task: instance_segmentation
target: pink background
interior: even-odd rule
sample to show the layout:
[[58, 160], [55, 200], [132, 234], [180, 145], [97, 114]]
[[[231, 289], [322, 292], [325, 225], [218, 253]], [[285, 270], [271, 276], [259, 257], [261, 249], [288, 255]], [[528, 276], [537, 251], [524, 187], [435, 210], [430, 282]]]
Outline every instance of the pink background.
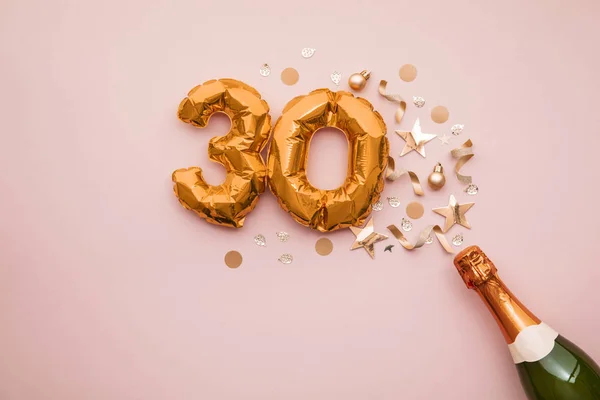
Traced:
[[[387, 78], [391, 92], [426, 98], [425, 108], [409, 107], [401, 128], [408, 128], [421, 116], [424, 132], [442, 134], [454, 123], [465, 123], [465, 132], [445, 147], [437, 139], [426, 146], [426, 160], [414, 152], [400, 160], [425, 180], [437, 160], [446, 166], [448, 183], [441, 193], [428, 192], [423, 199], [428, 211], [409, 235], [413, 239], [424, 225], [444, 222], [429, 209], [447, 204], [451, 192], [462, 202], [477, 202], [467, 216], [474, 229], [452, 228], [449, 237], [463, 231], [467, 244], [479, 244], [498, 265], [505, 281], [538, 316], [600, 360], [598, 305], [600, 301], [598, 258], [598, 197], [599, 111], [598, 1], [520, 0], [477, 2], [462, 0], [364, 2], [350, 1], [247, 2], [165, 1], [3, 1], [0, 8], [0, 186], [0, 400], [134, 399], [525, 399], [500, 332], [475, 294], [467, 290], [452, 267], [452, 259], [436, 244], [409, 254], [397, 245], [391, 254], [382, 250], [392, 239], [377, 245], [375, 262], [363, 250], [347, 251], [354, 238], [349, 230], [328, 234], [335, 246], [330, 257], [317, 256], [312, 247], [321, 235], [297, 224], [279, 208], [272, 194], [266, 192], [241, 231], [211, 226], [181, 207], [172, 193], [171, 171], [193, 165], [202, 166], [211, 184], [225, 177], [221, 167], [207, 160], [207, 140], [228, 130], [222, 118], [201, 132], [176, 120], [175, 109], [190, 88], [211, 78], [234, 77], [259, 89], [277, 119], [286, 102], [317, 87], [335, 88], [328, 76], [336, 69], [346, 77], [366, 67], [374, 74], [364, 94], [387, 119], [393, 155], [397, 155], [404, 142], [392, 132], [394, 106], [377, 96], [377, 81]], [[347, 155], [342, 134], [319, 133], [312, 144], [309, 176], [318, 187], [331, 188], [343, 182]], [[471, 137], [477, 154], [465, 168], [481, 188], [478, 196], [468, 197], [451, 173], [449, 150]], [[388, 184], [383, 196], [399, 195], [403, 206], [374, 214], [376, 229], [384, 234], [388, 223], [400, 223], [406, 204], [414, 198], [407, 181]], [[237, 270], [226, 269], [222, 258], [229, 249], [241, 250], [245, 263]], [[279, 72], [288, 65], [298, 69], [301, 81], [291, 88], [280, 83]], [[407, 62], [418, 66], [418, 79], [410, 85], [399, 80], [398, 68]], [[437, 126], [427, 115], [439, 103], [451, 111], [449, 123]], [[251, 240], [258, 232], [267, 236], [268, 246], [260, 249]], [[282, 229], [292, 234], [289, 243], [279, 243], [273, 234]], [[316, 56], [307, 60], [299, 56], [302, 47], [316, 47]], [[296, 257], [291, 265], [280, 264], [276, 259], [286, 251]], [[274, 71], [263, 79], [257, 71], [267, 61]]]

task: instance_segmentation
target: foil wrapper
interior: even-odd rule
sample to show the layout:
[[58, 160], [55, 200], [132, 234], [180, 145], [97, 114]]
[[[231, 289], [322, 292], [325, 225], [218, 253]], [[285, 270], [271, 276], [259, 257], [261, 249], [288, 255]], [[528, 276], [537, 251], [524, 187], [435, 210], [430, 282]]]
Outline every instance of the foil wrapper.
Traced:
[[[274, 126], [272, 142], [269, 151], [268, 165], [269, 187], [276, 196], [281, 207], [291, 215], [300, 224], [325, 232], [363, 224], [371, 211], [372, 204], [377, 202], [384, 187], [385, 170], [388, 163], [389, 147], [384, 120], [367, 100], [355, 97], [349, 92], [333, 92], [327, 89], [318, 89], [304, 96], [294, 98], [284, 108], [283, 113]], [[314, 133], [319, 129], [326, 127], [333, 127], [344, 131], [349, 142], [348, 169], [347, 178], [342, 186], [333, 190], [321, 190], [311, 185], [306, 176], [307, 159], [310, 141]]]

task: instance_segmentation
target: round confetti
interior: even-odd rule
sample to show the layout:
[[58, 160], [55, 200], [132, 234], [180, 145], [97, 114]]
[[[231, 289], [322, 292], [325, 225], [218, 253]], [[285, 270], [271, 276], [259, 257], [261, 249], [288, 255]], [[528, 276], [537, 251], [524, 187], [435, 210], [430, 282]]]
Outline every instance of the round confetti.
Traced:
[[448, 120], [449, 116], [449, 112], [447, 108], [443, 106], [437, 106], [432, 109], [431, 113], [431, 117], [433, 121], [440, 124], [444, 123]]
[[399, 198], [398, 198], [394, 196], [393, 197], [389, 197], [387, 198], [388, 202], [391, 207], [395, 208], [399, 207], [401, 203], [400, 202]]
[[399, 74], [401, 79], [406, 82], [411, 82], [415, 79], [416, 79], [417, 74], [417, 70], [415, 66], [411, 64], [404, 64], [400, 69]]
[[383, 208], [383, 202], [380, 200], [376, 202], [372, 205], [372, 210], [375, 211], [381, 211]]
[[332, 252], [333, 248], [333, 243], [327, 238], [322, 238], [318, 239], [315, 245], [315, 249], [318, 254], [322, 256], [326, 256], [330, 254]]
[[412, 225], [411, 221], [407, 220], [408, 219], [403, 218], [401, 224], [402, 229], [407, 232], [412, 230], [413, 225]]
[[464, 240], [464, 238], [462, 234], [460, 233], [458, 234], [452, 238], [452, 244], [457, 247], [462, 245]]
[[227, 252], [224, 258], [225, 264], [230, 268], [235, 269], [233, 268], [238, 268], [242, 263], [242, 255], [237, 251], [232, 251], [234, 250]]
[[315, 52], [315, 49], [313, 48], [303, 48], [301, 52], [303, 58], [309, 58], [313, 56]]
[[263, 64], [259, 71], [260, 75], [264, 76], [265, 77], [269, 76], [271, 72], [271, 70], [268, 64]]
[[287, 232], [281, 231], [279, 232], [277, 232], [276, 235], [281, 242], [285, 242], [289, 239], [289, 235]]
[[293, 68], [290, 67], [283, 70], [281, 74], [281, 79], [283, 83], [290, 86], [295, 84], [298, 82], [299, 78], [299, 74], [297, 70]]
[[413, 96], [413, 104], [418, 108], [422, 108], [425, 104], [425, 100], [423, 97], [417, 96]]
[[434, 239], [433, 240], [433, 236], [431, 235], [429, 235], [428, 238], [427, 238], [425, 243], [428, 244], [432, 244]]
[[263, 246], [262, 247], [266, 246], [266, 238], [261, 234], [257, 235], [254, 238], [255, 243], [259, 246]]
[[469, 184], [465, 190], [465, 191], [467, 194], [472, 196], [477, 194], [479, 189], [477, 185], [470, 183], [472, 184]]
[[412, 202], [407, 205], [406, 209], [406, 213], [410, 219], [417, 219], [421, 218], [424, 214], [424, 207], [421, 203], [417, 202]]
[[284, 264], [288, 264], [292, 263], [293, 259], [293, 257], [291, 254], [287, 254], [287, 253], [281, 255], [278, 260], [279, 261]]
[[456, 124], [452, 126], [451, 131], [453, 135], [457, 136], [461, 134], [464, 128], [464, 124]]
[[330, 76], [330, 77], [332, 81], [335, 85], [339, 85], [341, 81], [342, 74], [340, 72], [334, 71]]

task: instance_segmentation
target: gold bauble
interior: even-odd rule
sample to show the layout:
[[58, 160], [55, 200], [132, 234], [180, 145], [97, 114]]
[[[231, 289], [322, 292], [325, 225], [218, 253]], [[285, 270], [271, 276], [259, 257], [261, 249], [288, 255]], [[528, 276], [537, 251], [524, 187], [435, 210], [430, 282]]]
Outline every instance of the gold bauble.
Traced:
[[428, 178], [428, 184], [431, 189], [435, 190], [439, 190], [444, 186], [446, 181], [445, 177], [443, 173], [443, 169], [442, 164], [438, 162], [433, 171]]
[[364, 70], [359, 73], [355, 73], [350, 76], [348, 80], [348, 84], [352, 90], [358, 91], [362, 90], [365, 86], [367, 81], [370, 77], [370, 72], [366, 70]]

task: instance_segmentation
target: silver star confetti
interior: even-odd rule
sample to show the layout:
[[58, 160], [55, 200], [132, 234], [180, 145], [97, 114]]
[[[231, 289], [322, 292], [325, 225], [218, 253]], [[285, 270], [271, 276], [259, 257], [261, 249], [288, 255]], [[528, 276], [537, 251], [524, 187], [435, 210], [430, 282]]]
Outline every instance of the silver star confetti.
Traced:
[[403, 218], [401, 222], [401, 226], [403, 230], [407, 232], [412, 230], [412, 228], [413, 226], [411, 221], [404, 218]]
[[372, 210], [375, 211], [381, 211], [383, 208], [383, 202], [380, 200], [378, 201], [372, 205]]
[[332, 81], [335, 85], [339, 85], [341, 81], [341, 78], [342, 76], [340, 72], [334, 71], [330, 76]]
[[316, 50], [317, 49], [311, 48], [303, 48], [301, 53], [303, 58], [311, 58], [314, 54]]
[[442, 136], [438, 136], [438, 139], [443, 143], [441, 144], [448, 145], [449, 143], [450, 137], [448, 136], [444, 133]]
[[266, 246], [266, 238], [261, 234], [257, 235], [254, 238], [255, 243], [259, 246], [263, 246], [262, 247]]
[[259, 72], [263, 77], [266, 77], [270, 75], [271, 71], [270, 67], [269, 65], [265, 63], [260, 69]]
[[287, 232], [281, 231], [279, 232], [277, 232], [276, 235], [281, 242], [285, 242], [289, 239], [289, 235]]
[[417, 96], [413, 96], [413, 103], [416, 107], [421, 108], [425, 105], [425, 100], [423, 97]]
[[457, 136], [461, 134], [463, 130], [464, 126], [463, 124], [456, 124], [451, 127], [451, 131], [453, 135]]
[[288, 264], [292, 263], [293, 259], [293, 257], [291, 254], [285, 253], [287, 254], [282, 254], [277, 260], [284, 264]]
[[464, 240], [462, 233], [459, 233], [452, 238], [452, 244], [457, 247], [462, 245]]
[[474, 184], [470, 183], [466, 188], [465, 191], [467, 194], [472, 196], [477, 194], [478, 192], [478, 186]]
[[394, 197], [388, 197], [387, 200], [390, 206], [394, 208], [396, 208], [400, 206], [400, 201], [397, 197], [393, 196]]

